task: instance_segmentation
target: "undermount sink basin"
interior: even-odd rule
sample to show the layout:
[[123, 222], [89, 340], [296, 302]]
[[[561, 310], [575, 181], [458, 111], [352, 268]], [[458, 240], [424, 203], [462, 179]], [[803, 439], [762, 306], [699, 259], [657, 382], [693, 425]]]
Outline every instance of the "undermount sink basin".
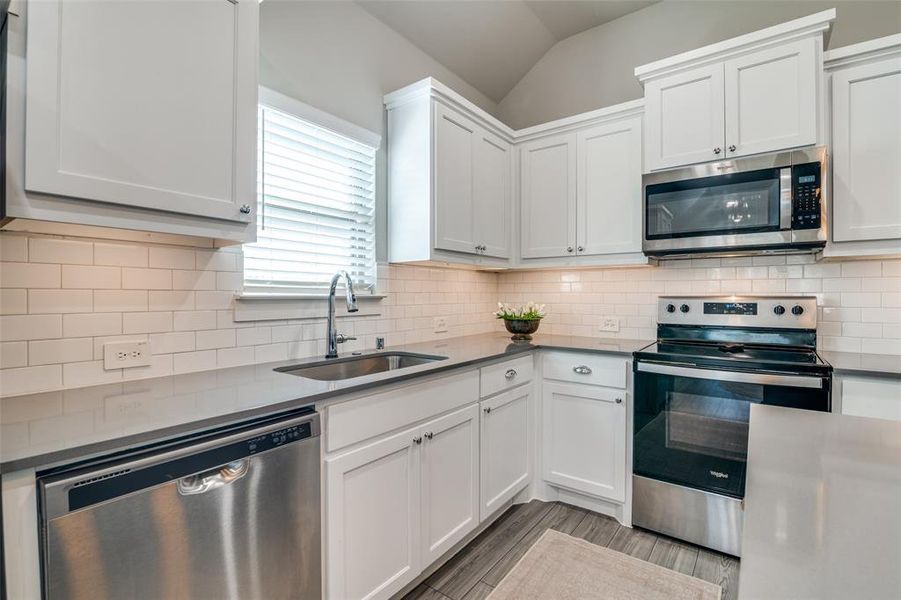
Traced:
[[403, 352], [386, 352], [384, 353], [324, 360], [319, 362], [291, 365], [275, 369], [276, 371], [307, 378], [328, 381], [341, 380], [406, 368], [446, 359], [447, 357]]

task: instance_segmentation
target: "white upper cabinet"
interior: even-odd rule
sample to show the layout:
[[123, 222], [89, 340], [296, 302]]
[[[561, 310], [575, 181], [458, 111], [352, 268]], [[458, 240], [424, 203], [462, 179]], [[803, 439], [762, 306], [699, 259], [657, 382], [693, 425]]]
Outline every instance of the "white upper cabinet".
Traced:
[[716, 64], [650, 82], [645, 87], [646, 115], [646, 153], [647, 169], [652, 170], [712, 160], [722, 156], [725, 124], [724, 110], [723, 65]]
[[645, 170], [652, 171], [720, 159], [763, 153], [816, 144], [822, 139], [818, 128], [823, 112], [820, 86], [823, 61], [823, 33], [828, 30], [836, 16], [835, 9], [825, 11], [638, 67], [634, 72], [644, 86], [646, 103]]
[[762, 153], [781, 149], [815, 144], [817, 140], [817, 75], [822, 63], [817, 61], [816, 40], [807, 39], [740, 56], [725, 63], [725, 153], [727, 157]]
[[387, 95], [384, 100], [388, 110], [388, 216], [389, 258], [390, 262], [455, 263], [489, 268], [507, 266], [509, 262], [512, 206], [512, 130], [436, 81], [427, 79]]
[[629, 118], [580, 131], [577, 135], [578, 178], [577, 193], [577, 252], [581, 255], [640, 252], [642, 239], [641, 196], [641, 116]]
[[471, 121], [437, 103], [435, 109], [435, 173], [435, 229], [436, 233], [435, 248], [470, 253], [477, 252], [473, 229], [474, 215], [473, 192], [473, 151], [476, 127]]
[[567, 133], [553, 136], [522, 144], [520, 148], [521, 163], [520, 186], [521, 220], [521, 258], [557, 257], [575, 254], [576, 216], [576, 134]]
[[[67, 2], [47, 0], [28, 3], [25, 114], [25, 164], [24, 187], [28, 192], [94, 201], [126, 211], [137, 208], [183, 216], [183, 223], [198, 223], [193, 219], [230, 221], [237, 238], [246, 226], [252, 236], [256, 198], [256, 150], [258, 34], [258, 0], [190, 2], [163, 0], [156, 2]], [[15, 210], [18, 216], [45, 216]]]
[[[841, 243], [885, 240], [881, 247], [875, 244], [869, 245], [878, 253], [892, 250], [884, 244], [891, 240], [894, 251], [898, 251], [901, 238], [901, 34], [884, 39], [883, 46], [892, 51], [869, 59], [852, 62], [832, 72], [832, 147], [833, 151], [832, 242]], [[836, 249], [827, 247], [827, 252]], [[842, 57], [851, 58], [843, 53]]]

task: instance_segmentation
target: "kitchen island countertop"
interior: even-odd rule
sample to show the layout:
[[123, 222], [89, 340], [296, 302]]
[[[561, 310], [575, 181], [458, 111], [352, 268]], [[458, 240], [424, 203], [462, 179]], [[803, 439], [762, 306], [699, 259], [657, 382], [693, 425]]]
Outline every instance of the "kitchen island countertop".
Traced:
[[901, 422], [759, 405], [751, 409], [747, 488], [738, 600], [771, 600], [794, 598], [884, 600], [901, 596]]

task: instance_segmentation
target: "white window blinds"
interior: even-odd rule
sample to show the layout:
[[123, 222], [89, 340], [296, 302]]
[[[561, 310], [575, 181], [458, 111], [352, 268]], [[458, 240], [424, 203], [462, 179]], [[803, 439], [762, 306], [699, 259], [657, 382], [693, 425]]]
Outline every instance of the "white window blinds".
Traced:
[[257, 243], [244, 245], [244, 267], [245, 289], [256, 292], [289, 293], [321, 293], [327, 290], [331, 278], [338, 270], [346, 270], [361, 289], [375, 284], [374, 220], [375, 176], [375, 148], [273, 107], [261, 105], [259, 109], [258, 145], [258, 182]]

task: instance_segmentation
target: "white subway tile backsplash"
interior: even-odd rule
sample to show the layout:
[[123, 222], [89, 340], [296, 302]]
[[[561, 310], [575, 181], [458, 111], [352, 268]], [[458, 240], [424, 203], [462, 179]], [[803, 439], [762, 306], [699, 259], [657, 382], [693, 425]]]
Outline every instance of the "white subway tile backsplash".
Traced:
[[29, 261], [33, 263], [49, 263], [68, 264], [89, 265], [93, 264], [93, 244], [89, 242], [65, 239], [45, 238], [29, 238]]
[[174, 269], [195, 269], [195, 251], [190, 248], [166, 247], [149, 247], [149, 265], [151, 268]]
[[0, 342], [0, 369], [4, 369], [27, 366], [28, 362], [28, 346], [29, 342], [23, 341], [16, 341], [14, 342]]
[[172, 271], [164, 269], [136, 268], [122, 268], [122, 287], [126, 289], [167, 290], [172, 288]]
[[172, 288], [176, 290], [215, 290], [217, 285], [217, 273], [213, 271], [197, 271], [175, 270], [172, 273]]
[[236, 342], [236, 338], [235, 329], [224, 329], [220, 330], [211, 330], [199, 331], [195, 333], [196, 341], [196, 349], [200, 350], [215, 349], [235, 346]]
[[62, 288], [91, 289], [117, 289], [122, 287], [122, 275], [120, 267], [104, 266], [84, 266], [62, 265]]
[[[84, 337], [118, 335], [122, 333], [122, 313], [94, 313], [92, 314], [67, 314], [62, 316], [62, 331], [63, 337]], [[58, 334], [51, 337], [60, 337]]]
[[212, 251], [202, 250], [195, 251], [196, 268], [200, 270], [217, 271], [238, 271], [238, 254], [227, 250]]
[[148, 267], [148, 248], [137, 244], [121, 244], [96, 242], [94, 245], [94, 264], [99, 265], [130, 267]]
[[27, 236], [6, 231], [0, 231], [0, 261], [5, 262], [26, 262], [28, 254], [27, 245], [28, 247], [28, 238]]
[[236, 347], [234, 348], [224, 348], [217, 350], [217, 366], [220, 368], [225, 368], [250, 364], [253, 364], [255, 357], [255, 352], [253, 347]]
[[11, 315], [9, 316], [0, 316], [0, 341], [10, 341], [59, 338], [62, 334], [62, 315]]
[[28, 290], [22, 289], [0, 289], [0, 314], [4, 315], [23, 314], [28, 313]]
[[841, 264], [842, 277], [878, 277], [882, 276], [882, 263], [879, 261], [854, 261]]
[[173, 373], [183, 373], [214, 369], [217, 368], [217, 357], [216, 350], [208, 350], [204, 351], [179, 353], [173, 354]]
[[63, 364], [63, 382], [66, 387], [77, 387], [115, 382], [122, 380], [122, 369], [104, 370], [102, 360], [69, 363]]
[[147, 312], [125, 313], [122, 315], [123, 327], [122, 333], [126, 334], [143, 333], [153, 333], [168, 332], [173, 330], [173, 312], [162, 311], [164, 312]]
[[57, 264], [39, 264], [12, 262], [0, 263], [0, 287], [5, 288], [59, 288], [61, 284], [61, 266]]
[[135, 312], [148, 310], [148, 292], [145, 290], [95, 290], [93, 294], [94, 312]]
[[5, 369], [0, 374], [0, 394], [7, 396], [59, 389], [63, 386], [62, 365], [52, 365]]
[[93, 360], [93, 338], [79, 338], [31, 341], [28, 346], [28, 361], [30, 365], [42, 365]]
[[194, 292], [188, 291], [160, 291], [154, 290], [149, 292], [149, 310], [153, 311], [170, 310], [193, 310], [195, 307], [194, 296]]
[[188, 331], [212, 329], [217, 329], [217, 313], [214, 311], [177, 311], [173, 313], [173, 329], [176, 331]]
[[170, 333], [151, 334], [149, 339], [152, 353], [157, 354], [168, 354], [180, 352], [187, 352], [195, 350], [195, 336], [194, 332], [172, 332]]
[[28, 293], [28, 312], [32, 314], [54, 314], [91, 312], [93, 308], [93, 290], [88, 290], [31, 289]]
[[197, 310], [213, 310], [230, 308], [234, 296], [234, 292], [226, 291], [197, 291], [195, 294], [195, 302]]

